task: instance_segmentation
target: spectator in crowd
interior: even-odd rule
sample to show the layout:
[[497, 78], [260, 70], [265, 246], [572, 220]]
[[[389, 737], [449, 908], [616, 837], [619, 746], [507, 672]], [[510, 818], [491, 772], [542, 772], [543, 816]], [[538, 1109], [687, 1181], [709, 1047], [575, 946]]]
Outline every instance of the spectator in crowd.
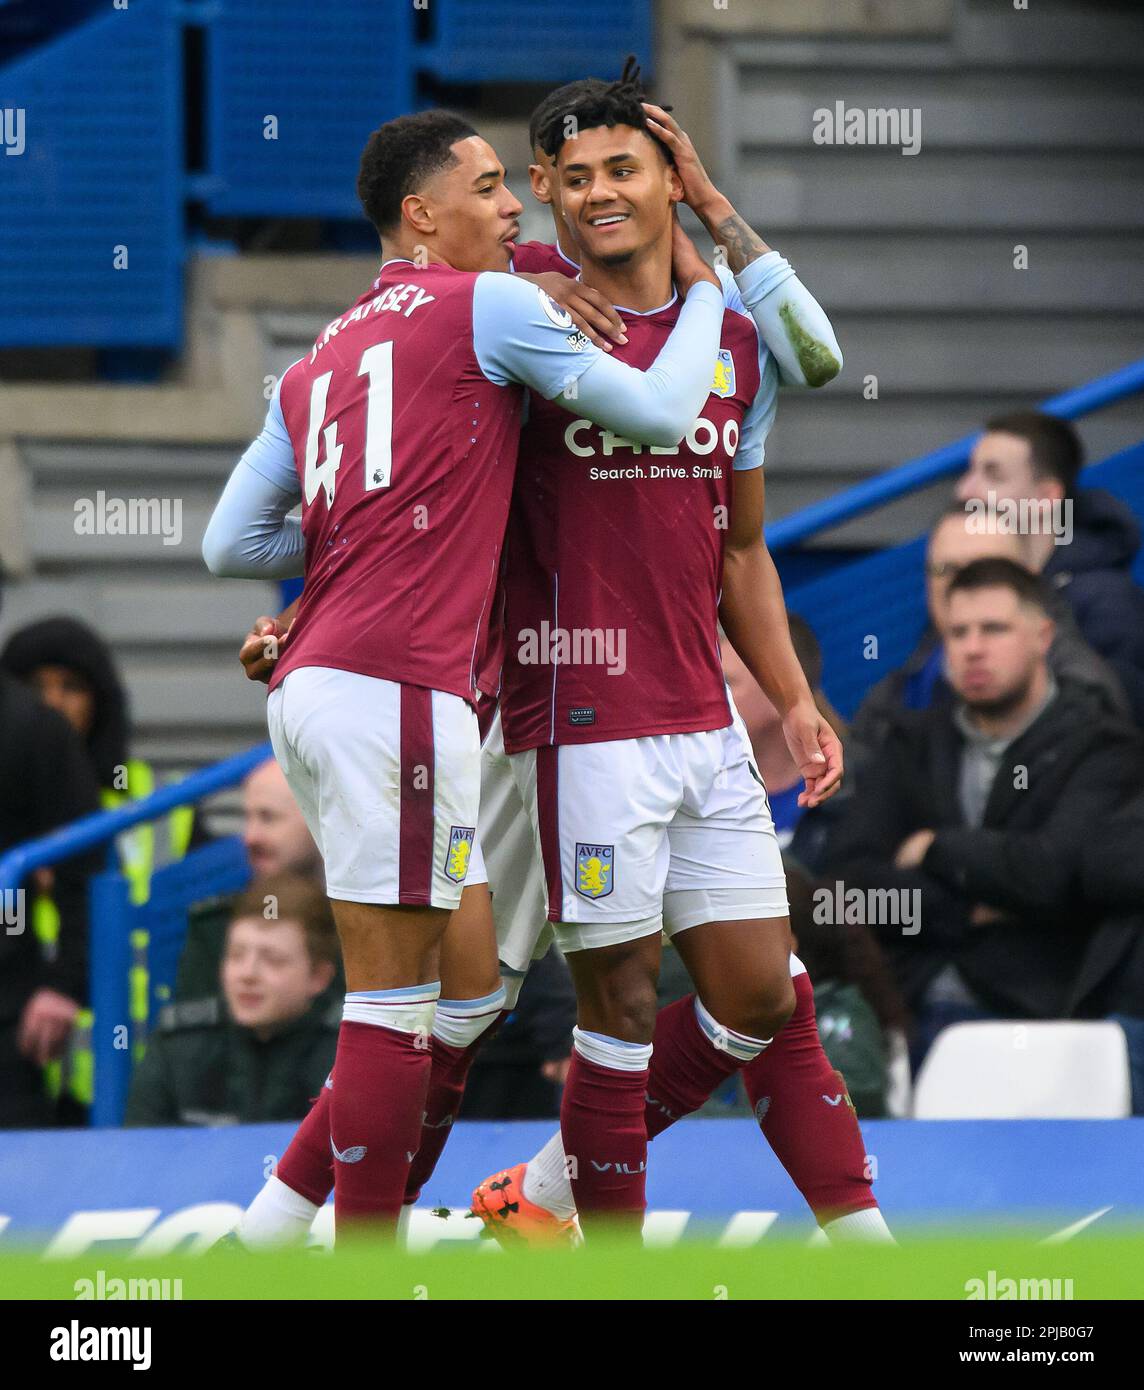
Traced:
[[562, 1089], [571, 1059], [572, 1029], [576, 1021], [576, 1001], [569, 971], [560, 952], [555, 947], [533, 964], [524, 981], [515, 1009], [507, 1016], [498, 1033], [479, 1050], [470, 1070], [460, 1115], [464, 1119], [517, 1119], [550, 1118], [559, 1116]]
[[212, 1125], [300, 1120], [325, 1082], [333, 1063], [342, 1007], [324, 997], [334, 977], [338, 955], [337, 935], [323, 888], [312, 880], [287, 873], [259, 879], [236, 901], [231, 914], [220, 972], [221, 996], [166, 1005], [133, 1080], [126, 1116], [128, 1126]]
[[1144, 779], [1144, 758], [1138, 731], [1104, 712], [1092, 691], [1055, 680], [1047, 659], [1054, 634], [1041, 579], [1011, 561], [994, 558], [968, 565], [950, 581], [945, 620], [946, 669], [956, 701], [921, 711], [904, 710], [893, 720], [877, 757], [870, 760], [832, 846], [833, 869], [847, 889], [861, 888], [903, 993], [919, 1021], [913, 1056], [917, 1062], [942, 1025], [960, 1020], [1001, 1016], [1060, 1017], [1096, 924], [1093, 908], [1080, 891], [1079, 849], [1084, 839], [1100, 835], [1125, 796]]
[[[894, 715], [902, 709], [927, 709], [933, 704], [949, 704], [954, 698], [944, 673], [944, 652], [941, 633], [950, 583], [956, 574], [977, 559], [1004, 558], [1031, 568], [1032, 538], [1010, 531], [980, 529], [961, 502], [952, 502], [930, 533], [926, 557], [926, 597], [929, 623], [918, 645], [903, 666], [882, 679], [868, 692], [854, 717], [851, 733], [865, 744], [877, 747]], [[1131, 718], [1133, 713], [1117, 674], [1083, 639], [1067, 602], [1059, 593], [1046, 587], [1044, 596], [1054, 623], [1054, 637], [1047, 661], [1056, 679], [1092, 688], [1108, 712]]]
[[[324, 885], [324, 872], [321, 856], [277, 762], [271, 757], [249, 773], [242, 787], [243, 824], [242, 839], [254, 875], [294, 874]], [[179, 966], [176, 995], [181, 1001], [213, 995], [217, 989], [218, 967], [231, 914], [232, 898], [228, 896], [208, 899], [194, 906], [189, 913], [188, 934]]]
[[[56, 1107], [46, 1092], [43, 1068], [63, 1054], [77, 1014], [88, 998], [86, 878], [101, 867], [101, 855], [91, 852], [60, 863], [54, 870], [54, 899], [60, 925], [53, 942], [41, 942], [34, 931], [23, 888], [3, 883], [3, 928], [0, 932], [0, 1127], [40, 1127], [56, 1120]], [[0, 669], [0, 853], [99, 810], [99, 787], [81, 743], [64, 718], [43, 706], [30, 691]]]
[[[129, 755], [130, 720], [128, 700], [109, 647], [95, 631], [77, 619], [62, 615], [34, 622], [11, 634], [0, 657], [0, 664], [10, 675], [26, 683], [46, 705], [65, 718], [82, 741], [99, 786], [101, 806], [109, 810], [150, 795], [158, 786], [152, 769], [146, 761]], [[151, 876], [156, 868], [182, 859], [189, 847], [204, 840], [191, 806], [182, 806], [156, 820], [142, 823], [116, 837], [116, 850], [134, 904], [143, 904], [149, 897]], [[61, 1113], [73, 1123], [83, 1123], [92, 1098], [91, 1013], [86, 1008], [77, 1013], [61, 1068], [52, 1067], [48, 1086], [60, 1094]], [[44, 949], [51, 951], [60, 933], [60, 912], [47, 875], [31, 904], [33, 928]], [[131, 995], [133, 1007], [141, 1012], [131, 1020], [137, 1045], [146, 1037], [146, 989], [136, 986]], [[134, 979], [147, 981], [147, 939], [137, 933], [132, 936]]]
[[1128, 506], [1103, 489], [1075, 487], [1083, 462], [1083, 450], [1074, 427], [1068, 422], [1034, 411], [1019, 411], [992, 419], [973, 449], [968, 469], [958, 484], [957, 497], [961, 502], [1037, 505], [1058, 506], [1063, 524], [1055, 535], [1052, 527], [1041, 525], [1028, 537], [1032, 551], [1026, 562], [1066, 599], [1084, 639], [1117, 671], [1138, 723], [1144, 726], [1144, 591], [1132, 579], [1131, 568], [1141, 544], [1140, 527]]
[[[102, 804], [109, 809], [149, 796], [157, 787], [154, 771], [145, 760], [129, 755], [130, 727], [129, 702], [109, 646], [93, 629], [72, 617], [54, 617], [28, 624], [11, 635], [0, 657], [4, 670], [32, 687], [44, 703], [65, 717], [84, 743], [100, 786]], [[151, 873], [159, 866], [182, 859], [190, 846], [204, 838], [196, 828], [193, 807], [187, 806], [124, 833], [117, 842], [120, 861], [135, 903], [147, 901]]]
[[788, 622], [795, 651], [821, 714], [846, 743], [847, 783], [839, 794], [823, 805], [809, 812], [797, 803], [805, 785], [785, 739], [780, 715], [726, 639], [721, 642], [722, 663], [727, 682], [751, 743], [756, 763], [765, 787], [780, 846], [796, 860], [813, 871], [819, 867], [829, 829], [837, 822], [856, 767], [862, 761], [862, 751], [849, 740], [845, 722], [821, 690], [822, 658], [818, 641], [809, 625], [798, 614], [788, 613]]

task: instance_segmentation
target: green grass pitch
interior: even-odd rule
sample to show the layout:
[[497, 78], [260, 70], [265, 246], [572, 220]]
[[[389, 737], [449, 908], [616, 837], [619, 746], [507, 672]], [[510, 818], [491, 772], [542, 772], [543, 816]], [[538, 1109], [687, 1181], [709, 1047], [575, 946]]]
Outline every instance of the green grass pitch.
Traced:
[[749, 1248], [724, 1248], [697, 1240], [655, 1250], [597, 1241], [579, 1250], [503, 1252], [486, 1243], [413, 1255], [375, 1244], [341, 1249], [335, 1254], [302, 1251], [257, 1256], [228, 1248], [196, 1258], [174, 1254], [159, 1259], [128, 1259], [94, 1251], [80, 1258], [52, 1261], [16, 1251], [0, 1254], [0, 1299], [73, 1300], [83, 1280], [141, 1279], [180, 1280], [184, 1300], [371, 1299], [404, 1300], [528, 1300], [965, 1299], [974, 1279], [1061, 1280], [1074, 1299], [1139, 1299], [1144, 1293], [1144, 1232], [1122, 1231], [1098, 1236], [1090, 1232], [1062, 1244], [1048, 1245], [1031, 1236], [903, 1235], [898, 1247], [822, 1248], [774, 1238]]

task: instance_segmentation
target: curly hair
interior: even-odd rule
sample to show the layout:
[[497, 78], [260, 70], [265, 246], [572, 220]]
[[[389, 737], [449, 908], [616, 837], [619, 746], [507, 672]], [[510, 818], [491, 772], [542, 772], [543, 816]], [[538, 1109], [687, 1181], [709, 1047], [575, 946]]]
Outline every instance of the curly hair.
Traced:
[[456, 142], [477, 134], [473, 126], [462, 117], [446, 110], [433, 110], [397, 118], [381, 126], [371, 134], [361, 157], [357, 186], [358, 198], [367, 217], [382, 237], [393, 231], [400, 223], [402, 202], [406, 196], [419, 190], [429, 178], [457, 163], [452, 147]]
[[530, 121], [530, 135], [534, 149], [537, 145], [554, 161], [571, 133], [602, 127], [629, 126], [642, 131], [655, 143], [669, 163], [675, 163], [670, 150], [650, 131], [642, 103], [646, 96], [642, 81], [640, 66], [633, 55], [629, 55], [620, 78], [613, 83], [604, 83], [596, 79], [585, 79], [557, 89], [541, 102]]

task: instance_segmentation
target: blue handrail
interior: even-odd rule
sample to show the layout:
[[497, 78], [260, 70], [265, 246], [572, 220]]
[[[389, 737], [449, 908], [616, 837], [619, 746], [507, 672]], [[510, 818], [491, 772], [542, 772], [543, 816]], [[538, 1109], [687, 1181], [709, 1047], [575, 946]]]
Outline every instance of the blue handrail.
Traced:
[[[981, 435], [978, 431], [803, 509], [766, 527], [767, 545], [772, 552], [786, 551], [812, 536], [965, 468], [972, 446]], [[1144, 358], [1110, 374], [1045, 400], [1038, 408], [1047, 413], [1067, 419], [1079, 418], [1144, 390]]]
[[115, 809], [97, 812], [37, 839], [15, 847], [0, 857], [0, 890], [17, 890], [29, 873], [38, 868], [59, 863], [107, 841], [139, 823], [160, 817], [176, 807], [193, 803], [206, 796], [236, 784], [257, 766], [273, 756], [271, 745], [265, 742], [163, 787], [149, 796]]

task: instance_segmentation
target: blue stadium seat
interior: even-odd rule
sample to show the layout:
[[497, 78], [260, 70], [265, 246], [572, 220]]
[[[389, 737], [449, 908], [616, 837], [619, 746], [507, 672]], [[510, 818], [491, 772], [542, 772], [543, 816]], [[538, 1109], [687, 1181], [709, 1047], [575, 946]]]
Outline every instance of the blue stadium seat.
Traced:
[[[336, 5], [315, 4], [312, 0], [220, 0], [208, 27], [207, 54], [209, 108], [207, 202], [212, 212], [226, 215], [360, 217], [354, 190], [360, 153], [370, 132], [385, 121], [413, 109], [413, 6], [372, 0], [339, 0]], [[275, 139], [265, 138], [271, 116], [276, 121]]]
[[419, 59], [440, 80], [458, 82], [561, 82], [588, 75], [617, 76], [628, 53], [638, 54], [646, 76], [653, 69], [651, 0], [577, 0], [573, 3], [555, 4], [550, 0], [430, 0], [427, 14], [434, 27], [433, 38], [419, 49]]
[[[0, 219], [5, 249], [0, 261], [0, 346], [121, 345], [170, 346], [180, 341], [182, 317], [182, 172], [170, 152], [181, 147], [181, 49], [172, 0], [135, 0], [127, 10], [100, 9], [98, 17], [65, 31], [0, 67], [2, 106], [23, 110], [25, 147], [22, 155], [0, 154]], [[126, 247], [127, 268], [115, 269], [116, 247]]]

